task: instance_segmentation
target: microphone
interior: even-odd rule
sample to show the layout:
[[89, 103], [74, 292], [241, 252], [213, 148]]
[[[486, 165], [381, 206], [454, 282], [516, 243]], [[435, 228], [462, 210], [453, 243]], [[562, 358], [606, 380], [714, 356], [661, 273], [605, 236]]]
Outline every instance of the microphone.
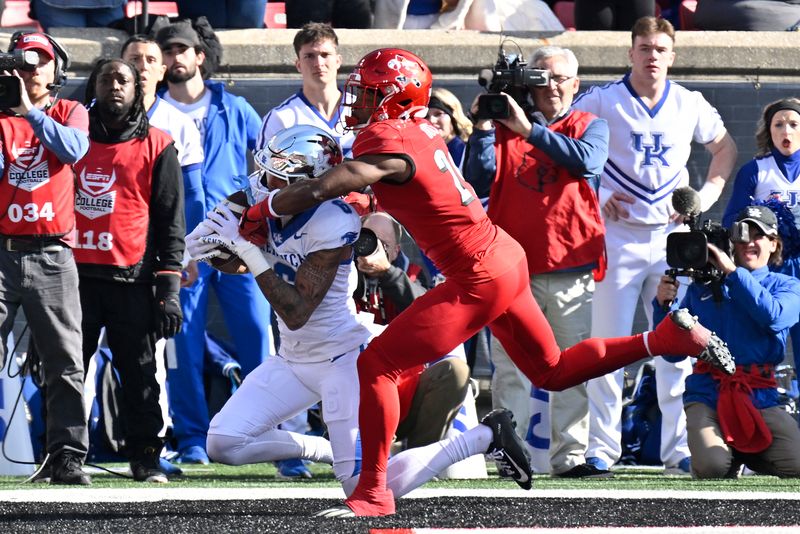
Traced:
[[686, 187], [678, 188], [674, 190], [671, 201], [674, 210], [682, 215], [691, 218], [697, 217], [701, 212], [701, 199], [697, 191], [688, 186]]

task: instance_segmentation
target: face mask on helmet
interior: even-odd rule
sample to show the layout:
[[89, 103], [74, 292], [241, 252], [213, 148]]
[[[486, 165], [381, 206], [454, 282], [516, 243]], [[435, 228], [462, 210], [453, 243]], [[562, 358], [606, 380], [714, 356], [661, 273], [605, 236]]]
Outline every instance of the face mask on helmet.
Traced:
[[350, 107], [351, 115], [345, 119], [349, 129], [357, 129], [373, 122], [391, 119], [406, 119], [417, 116], [425, 117], [430, 96], [432, 80], [430, 71], [425, 63], [417, 56], [405, 50], [399, 49], [381, 49], [372, 52], [363, 57], [349, 77], [345, 87], [345, 105]]
[[[254, 158], [256, 165], [265, 172], [291, 184], [299, 180], [317, 178], [329, 169], [343, 161], [342, 151], [337, 141], [324, 131], [318, 128], [307, 125], [296, 125], [276, 134], [269, 142], [267, 147], [255, 153]], [[267, 184], [267, 175], [258, 181]]]

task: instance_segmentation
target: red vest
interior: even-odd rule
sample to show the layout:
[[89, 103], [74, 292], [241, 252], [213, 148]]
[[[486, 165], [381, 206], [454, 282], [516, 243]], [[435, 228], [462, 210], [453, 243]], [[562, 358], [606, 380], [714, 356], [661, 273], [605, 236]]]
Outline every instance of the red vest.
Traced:
[[[585, 265], [600, 261], [604, 253], [604, 226], [596, 193], [586, 179], [574, 176], [520, 136], [502, 126], [496, 128], [496, 145], [497, 172], [491, 189], [488, 213], [493, 222], [505, 230], [522, 245], [526, 253], [530, 274], [538, 274]], [[590, 113], [574, 110], [562, 120], [550, 126], [551, 130], [573, 138], [581, 137], [589, 124], [596, 117]]]
[[[74, 173], [71, 165], [60, 162], [54, 153], [46, 149], [35, 135], [31, 126], [24, 117], [2, 116], [0, 120], [0, 135], [4, 165], [3, 175], [0, 181], [0, 205], [5, 211], [0, 214], [0, 234], [22, 236], [63, 236], [74, 228]], [[59, 124], [66, 124], [68, 117], [79, 103], [63, 99], [58, 101], [45, 112]]]
[[99, 264], [123, 267], [135, 265], [142, 259], [146, 248], [150, 214], [149, 209], [153, 171], [157, 158], [173, 140], [168, 134], [151, 127], [145, 139], [134, 138], [120, 143], [106, 144], [91, 140], [88, 154], [75, 165], [78, 181], [75, 203], [77, 234], [74, 254], [77, 263]]

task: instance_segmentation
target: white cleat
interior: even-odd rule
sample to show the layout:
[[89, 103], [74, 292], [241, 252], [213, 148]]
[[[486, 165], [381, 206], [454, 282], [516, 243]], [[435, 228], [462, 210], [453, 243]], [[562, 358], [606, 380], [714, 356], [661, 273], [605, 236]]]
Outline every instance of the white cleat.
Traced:
[[354, 511], [345, 505], [339, 505], [321, 511], [315, 514], [314, 513], [314, 517], [329, 518], [352, 518], [357, 517]]

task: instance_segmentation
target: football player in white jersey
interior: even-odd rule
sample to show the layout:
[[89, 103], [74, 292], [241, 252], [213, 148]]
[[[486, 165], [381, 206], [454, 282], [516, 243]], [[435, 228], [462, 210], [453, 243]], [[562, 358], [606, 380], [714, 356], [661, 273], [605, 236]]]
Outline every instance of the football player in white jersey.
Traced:
[[[360, 220], [351, 206], [336, 198], [300, 214], [269, 221], [269, 233], [261, 248], [240, 237], [236, 217], [227, 205], [219, 204], [198, 229], [187, 236], [187, 245], [195, 259], [210, 259], [222, 253], [220, 245], [234, 252], [253, 275], [278, 316], [281, 339], [280, 351], [251, 372], [209, 425], [207, 451], [214, 461], [235, 465], [300, 458], [333, 464], [334, 472], [348, 496], [355, 487], [360, 466], [358, 418], [359, 387], [356, 360], [371, 336], [369, 326], [356, 313], [352, 295], [357, 281], [351, 246], [360, 231]], [[509, 412], [497, 409], [484, 419], [483, 424], [458, 435], [427, 446], [407, 450], [393, 457], [388, 466], [388, 483], [397, 498], [427, 481], [450, 465], [475, 454], [513, 454], [520, 470], [515, 479], [519, 485], [530, 487], [530, 471], [522, 443], [514, 431]], [[275, 136], [264, 151], [256, 152], [255, 162], [266, 171], [252, 175], [249, 203], [263, 200], [271, 188], [281, 188], [296, 180], [314, 178], [343, 159], [340, 147], [325, 131], [309, 126], [295, 126]], [[320, 401], [330, 440], [279, 429], [277, 425]]]
[[330, 24], [313, 22], [305, 25], [296, 33], [293, 43], [297, 57], [295, 65], [302, 78], [302, 86], [300, 90], [267, 113], [263, 120], [260, 134], [256, 144], [256, 150], [263, 149], [271, 138], [280, 131], [297, 124], [303, 124], [315, 126], [325, 131], [338, 141], [344, 152], [345, 157], [350, 157], [350, 152], [354, 137], [353, 132], [344, 132], [344, 108], [341, 104], [342, 93], [337, 85], [337, 76], [342, 60], [338, 50], [338, 37]]
[[[608, 121], [610, 133], [609, 156], [601, 177], [599, 198], [606, 225], [606, 245], [608, 253], [608, 269], [605, 279], [596, 285], [592, 313], [592, 336], [607, 337], [629, 335], [632, 329], [637, 300], [642, 299], [648, 322], [652, 326], [652, 302], [660, 279], [666, 269], [666, 236], [680, 227], [681, 217], [673, 212], [670, 196], [675, 189], [690, 184], [686, 165], [693, 141], [703, 144], [711, 155], [707, 176], [700, 193], [704, 212], [716, 201], [735, 165], [737, 150], [718, 113], [698, 92], [690, 91], [666, 78], [674, 59], [674, 28], [667, 20], [643, 16], [632, 28], [632, 45], [629, 51], [631, 72], [618, 81], [589, 90], [574, 101], [574, 108], [591, 112]], [[661, 458], [669, 473], [688, 473], [689, 451], [686, 439], [686, 426], [681, 397], [686, 376], [692, 371], [688, 360], [675, 364], [661, 358], [655, 358], [659, 405], [662, 413]], [[587, 461], [602, 469], [610, 467], [619, 459], [621, 451], [620, 419], [623, 369], [588, 382], [591, 420]]]

